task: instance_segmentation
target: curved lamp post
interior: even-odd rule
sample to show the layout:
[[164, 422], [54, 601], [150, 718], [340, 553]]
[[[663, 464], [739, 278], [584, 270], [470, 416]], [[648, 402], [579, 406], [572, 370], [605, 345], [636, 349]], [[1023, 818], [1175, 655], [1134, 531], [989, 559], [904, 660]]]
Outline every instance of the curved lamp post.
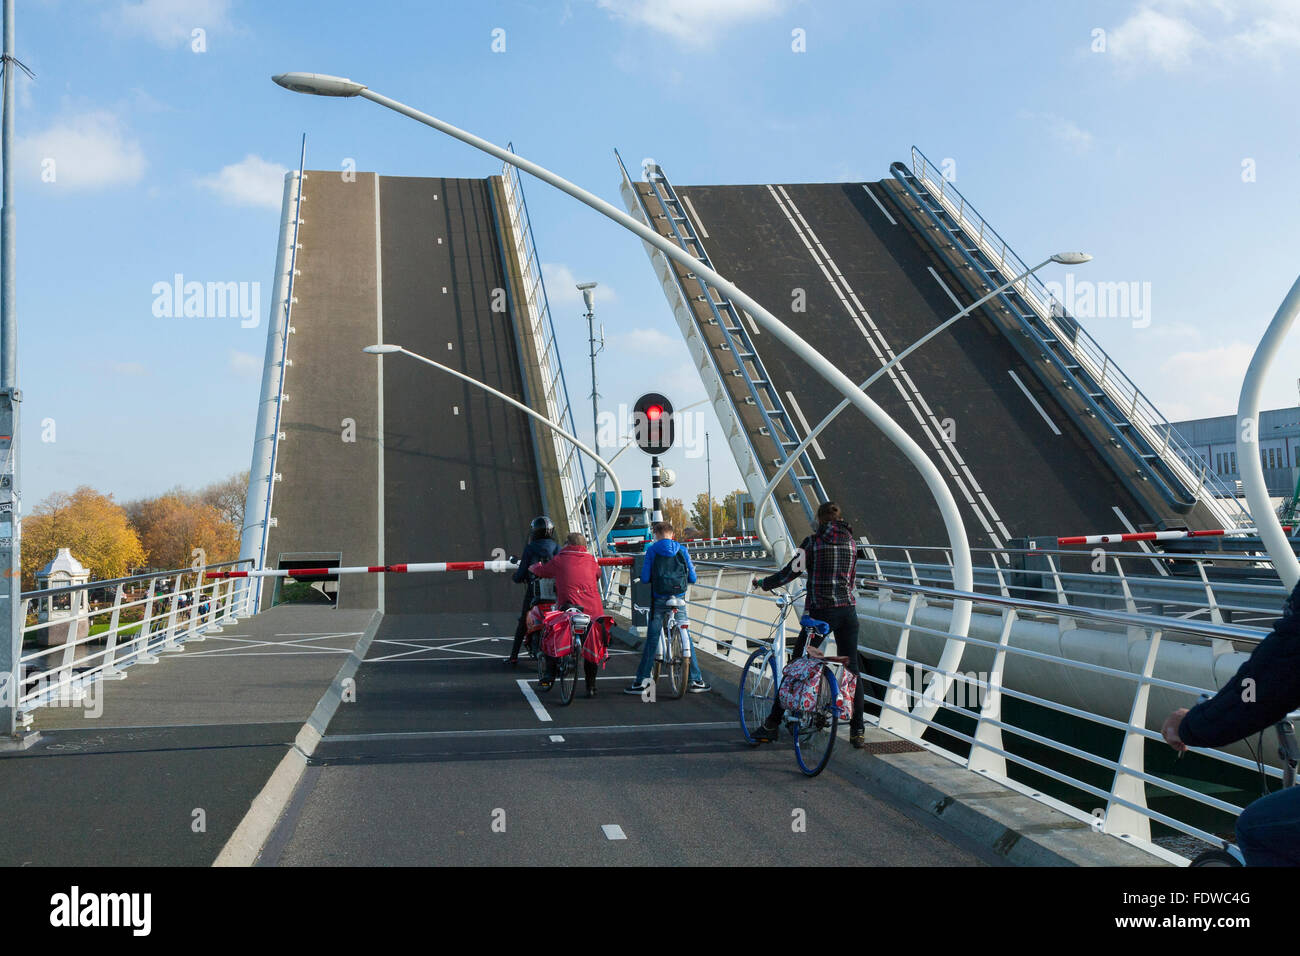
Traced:
[[1272, 559], [1277, 573], [1288, 590], [1293, 589], [1300, 580], [1300, 564], [1271, 504], [1258, 451], [1258, 421], [1260, 393], [1264, 379], [1283, 341], [1300, 313], [1300, 278], [1298, 278], [1281, 304], [1260, 342], [1245, 375], [1239, 399], [1236, 443], [1240, 470], [1250, 512], [1262, 542]]
[[[910, 354], [953, 324], [990, 300], [1006, 291], [1050, 263], [1077, 265], [1092, 260], [1092, 255], [1079, 252], [1065, 252], [1053, 255], [985, 295], [960, 311], [910, 345], [866, 379], [859, 387], [864, 392], [880, 377]], [[771, 551], [771, 543], [765, 538], [760, 519], [778, 484], [824, 429], [849, 405], [849, 399], [844, 399], [820, 422], [810, 431], [806, 437], [788, 456], [786, 460], [776, 471], [766, 486], [755, 509], [755, 521], [764, 544]]]
[[[558, 425], [528, 406], [498, 390], [464, 373], [394, 344], [378, 344], [364, 347], [361, 351], [377, 355], [401, 353], [452, 375], [503, 400], [524, 412], [567, 440], [594, 460], [598, 466], [605, 469], [614, 485], [616, 500], [621, 500], [621, 486], [609, 465], [590, 448]], [[604, 541], [611, 531], [617, 519], [617, 510], [614, 511], [605, 527], [599, 531], [599, 540]]]
[[[741, 289], [661, 235], [604, 200], [536, 164], [468, 132], [369, 89], [365, 85], [341, 77], [295, 72], [276, 75], [272, 81], [294, 92], [343, 97], [361, 96], [460, 140], [555, 187], [601, 213], [715, 287], [751, 314], [772, 336], [796, 354], [871, 420], [917, 469], [938, 506], [947, 532], [954, 565], [953, 580], [956, 591], [974, 591], [971, 553], [958, 506], [941, 473], [917, 443], [888, 414], [862, 392], [845, 374]], [[963, 651], [971, 614], [970, 600], [954, 600], [948, 638], [936, 668], [936, 689], [945, 693]]]

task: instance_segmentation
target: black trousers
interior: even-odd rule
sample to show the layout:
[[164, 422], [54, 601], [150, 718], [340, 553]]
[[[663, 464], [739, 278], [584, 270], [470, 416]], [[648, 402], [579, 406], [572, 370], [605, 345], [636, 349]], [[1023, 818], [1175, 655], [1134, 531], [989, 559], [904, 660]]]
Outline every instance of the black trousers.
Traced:
[[[836, 655], [846, 657], [848, 661], [847, 668], [857, 675], [859, 667], [858, 639], [859, 623], [855, 605], [839, 607], [805, 610], [807, 615], [830, 625], [836, 644]], [[859, 675], [854, 695], [850, 733], [864, 730], [864, 683]], [[802, 630], [793, 648], [793, 659], [803, 655], [809, 631]], [[769, 724], [779, 724], [784, 714], [784, 709], [781, 705], [778, 697], [768, 718]]]
[[527, 615], [533, 604], [532, 595], [532, 586], [525, 587], [522, 609], [518, 621], [509, 660], [516, 660], [526, 635], [526, 627]]

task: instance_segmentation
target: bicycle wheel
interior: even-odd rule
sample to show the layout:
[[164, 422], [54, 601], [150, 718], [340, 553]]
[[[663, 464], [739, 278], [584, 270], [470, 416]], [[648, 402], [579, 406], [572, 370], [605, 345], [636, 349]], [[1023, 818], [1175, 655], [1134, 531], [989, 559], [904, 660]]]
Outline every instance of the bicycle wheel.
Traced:
[[669, 636], [667, 662], [671, 692], [674, 698], [679, 699], [685, 694], [689, 678], [689, 662], [684, 656], [684, 643], [680, 627], [674, 626], [671, 630]]
[[557, 680], [560, 697], [559, 702], [562, 707], [570, 704], [574, 697], [582, 660], [580, 645], [579, 641], [575, 638], [572, 643], [572, 648], [569, 654], [559, 660]]
[[796, 758], [802, 772], [808, 776], [816, 776], [825, 768], [834, 746], [839, 717], [838, 708], [835, 703], [835, 692], [831, 677], [823, 666], [816, 703], [813, 710], [799, 714], [798, 732], [795, 736]]
[[775, 676], [775, 662], [770, 649], [760, 647], [751, 654], [742, 670], [739, 699], [739, 712], [741, 728], [747, 742], [753, 745], [758, 745], [751, 734], [769, 715], [776, 700], [777, 686]]
[[1202, 852], [1189, 862], [1189, 867], [1240, 867], [1244, 865], [1231, 852], [1215, 849]]

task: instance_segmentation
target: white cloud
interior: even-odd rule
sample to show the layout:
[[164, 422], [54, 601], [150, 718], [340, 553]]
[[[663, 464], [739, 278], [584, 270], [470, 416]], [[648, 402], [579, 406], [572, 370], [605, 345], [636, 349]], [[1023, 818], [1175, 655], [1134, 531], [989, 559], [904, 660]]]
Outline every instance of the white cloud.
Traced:
[[1235, 61], [1276, 60], [1279, 56], [1300, 50], [1300, 4], [1293, 0], [1142, 0], [1130, 16], [1108, 34], [1107, 49], [1120, 63], [1130, 66], [1153, 64], [1167, 71], [1177, 71], [1215, 59]]
[[[566, 264], [552, 263], [542, 263], [542, 273], [547, 297], [553, 316], [573, 314], [585, 315], [586, 310], [582, 296], [576, 287], [579, 282], [594, 281], [591, 277], [579, 277]], [[594, 290], [595, 313], [598, 321], [602, 307], [616, 303], [618, 299], [615, 288], [600, 282]]]
[[262, 360], [258, 356], [230, 349], [228, 356], [228, 368], [231, 373], [242, 378], [258, 378], [262, 372]]
[[142, 363], [136, 362], [116, 362], [111, 365], [112, 370], [119, 375], [129, 377], [139, 377], [147, 374], [147, 369]]
[[684, 344], [679, 337], [670, 336], [657, 329], [649, 328], [639, 328], [613, 333], [609, 336], [610, 343], [622, 351], [645, 357], [654, 356], [667, 356], [685, 348]]
[[241, 161], [224, 167], [214, 175], [199, 179], [198, 184], [218, 194], [227, 203], [237, 205], [249, 205], [280, 209], [282, 202], [285, 176], [287, 168], [250, 154]]
[[1093, 146], [1093, 135], [1070, 120], [1055, 114], [1022, 111], [1019, 115], [1023, 118], [1042, 125], [1050, 136], [1069, 150], [1076, 153], [1086, 152]]
[[710, 44], [722, 30], [745, 21], [770, 17], [782, 11], [787, 5], [786, 0], [597, 0], [597, 6], [614, 16], [668, 35], [687, 45], [702, 46]]
[[93, 111], [62, 119], [43, 131], [19, 140], [17, 145], [18, 167], [39, 181], [71, 189], [90, 189], [138, 182], [147, 164], [138, 142], [129, 138], [120, 119], [110, 111]]
[[163, 47], [173, 47], [190, 43], [193, 29], [199, 28], [209, 33], [229, 27], [230, 0], [137, 0], [120, 3], [105, 15], [109, 22], [125, 33], [142, 36]]
[[[1253, 347], [1242, 341], [1195, 351], [1182, 351], [1169, 356], [1157, 369], [1161, 383], [1152, 390], [1156, 406], [1171, 422], [1233, 413], [1236, 408], [1242, 381], [1254, 351]], [[1161, 399], [1163, 393], [1170, 397]]]

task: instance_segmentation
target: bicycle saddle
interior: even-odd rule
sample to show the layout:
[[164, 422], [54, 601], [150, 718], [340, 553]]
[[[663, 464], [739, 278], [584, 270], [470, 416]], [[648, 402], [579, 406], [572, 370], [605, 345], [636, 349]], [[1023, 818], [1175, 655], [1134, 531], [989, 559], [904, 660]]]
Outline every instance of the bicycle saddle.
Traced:
[[802, 627], [807, 628], [823, 636], [830, 632], [830, 624], [813, 618], [805, 614], [800, 619], [800, 623]]
[[675, 595], [667, 598], [664, 603], [668, 606], [673, 607], [684, 607], [688, 604], [680, 595]]

